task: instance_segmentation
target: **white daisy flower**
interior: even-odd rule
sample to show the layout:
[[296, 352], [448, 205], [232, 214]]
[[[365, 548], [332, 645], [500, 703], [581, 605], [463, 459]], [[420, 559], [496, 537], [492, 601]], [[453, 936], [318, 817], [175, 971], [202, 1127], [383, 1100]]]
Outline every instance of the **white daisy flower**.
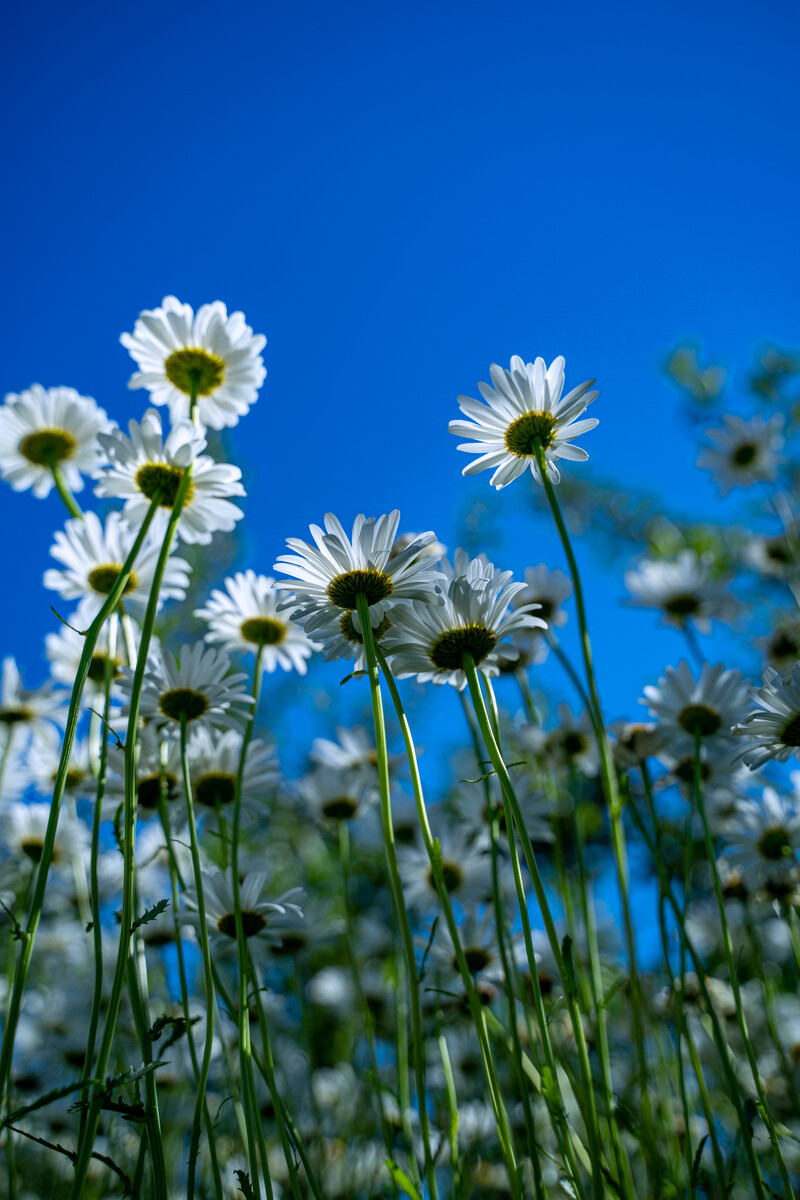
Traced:
[[518, 738], [522, 746], [536, 754], [542, 754], [554, 767], [569, 767], [588, 777], [597, 776], [600, 766], [600, 756], [590, 714], [586, 709], [577, 721], [567, 704], [558, 705], [559, 724], [553, 729], [545, 730], [538, 726], [528, 725], [518, 731]]
[[644, 607], [661, 608], [666, 623], [683, 628], [691, 618], [702, 633], [710, 632], [711, 619], [726, 621], [734, 616], [738, 608], [735, 600], [724, 592], [720, 583], [712, 577], [712, 560], [686, 548], [672, 563], [661, 560], [643, 560], [637, 569], [625, 573], [625, 584], [633, 598], [631, 603]]
[[785, 532], [772, 536], [760, 536], [751, 534], [741, 549], [741, 557], [745, 566], [763, 576], [780, 579], [785, 579], [796, 576], [799, 568], [797, 548], [800, 537], [800, 529], [795, 525], [790, 539]]
[[[475, 904], [468, 904], [459, 923], [459, 938], [469, 972], [475, 977], [494, 982], [502, 978], [502, 970], [500, 961], [496, 926], [492, 910], [486, 907], [480, 916]], [[453, 983], [461, 977], [455, 947], [446, 923], [439, 921], [434, 938], [430, 946], [430, 962], [439, 966]], [[427, 937], [416, 939], [423, 952], [429, 942]]]
[[97, 435], [110, 431], [115, 425], [92, 398], [81, 396], [74, 388], [64, 387], [45, 389], [38, 383], [19, 394], [8, 394], [0, 411], [0, 475], [17, 491], [31, 489], [38, 498], [46, 497], [54, 485], [54, 467], [61, 471], [66, 486], [74, 493], [84, 489], [83, 474], [94, 478], [105, 461], [105, 455]]
[[793, 799], [780, 796], [772, 787], [765, 787], [758, 800], [741, 800], [737, 808], [735, 825], [729, 836], [730, 843], [726, 850], [726, 856], [732, 864], [740, 869], [749, 890], [753, 890], [775, 878], [783, 878], [798, 866], [800, 847], [800, 813]]
[[469, 652], [485, 674], [496, 676], [505, 647], [497, 645], [513, 631], [547, 627], [540, 618], [521, 608], [512, 613], [509, 606], [526, 585], [511, 582], [511, 572], [496, 572], [494, 566], [482, 555], [468, 562], [463, 555], [456, 558], [457, 569], [466, 566], [464, 573], [452, 578], [444, 602], [436, 606], [415, 601], [392, 610], [392, 626], [385, 640], [386, 651], [393, 656], [393, 671], [400, 677], [416, 675], [421, 682], [450, 683], [462, 690], [467, 684], [462, 668], [464, 652]]
[[274, 578], [256, 574], [252, 569], [224, 580], [225, 591], [215, 589], [205, 607], [195, 610], [194, 615], [208, 623], [209, 629], [205, 636], [206, 642], [221, 643], [228, 652], [261, 650], [262, 668], [271, 674], [278, 665], [284, 670], [295, 670], [302, 675], [307, 672], [307, 661], [316, 648], [299, 625], [278, 612], [279, 593]]
[[[75, 518], [66, 521], [64, 531], [55, 532], [51, 556], [63, 564], [63, 569], [51, 568], [44, 572], [43, 581], [45, 587], [56, 591], [65, 599], [82, 601], [81, 613], [90, 620], [97, 615], [115, 584], [138, 535], [119, 512], [111, 512], [103, 525], [96, 513], [88, 511], [83, 519]], [[125, 608], [143, 616], [148, 602], [161, 546], [148, 540], [141, 548], [125, 588], [122, 598]], [[171, 555], [167, 562], [159, 593], [159, 606], [167, 599], [184, 599], [189, 580], [189, 564], [181, 558]]]
[[564, 601], [572, 594], [573, 586], [568, 576], [562, 570], [550, 569], [546, 564], [542, 563], [534, 567], [530, 566], [525, 569], [524, 576], [525, 588], [514, 598], [513, 607], [517, 608], [535, 605], [537, 609], [537, 615], [551, 628], [562, 627], [566, 624], [568, 617], [562, 606]]
[[[240, 886], [240, 898], [243, 932], [252, 953], [258, 943], [269, 946], [280, 944], [280, 936], [270, 928], [273, 920], [290, 912], [299, 917], [303, 915], [300, 905], [305, 895], [303, 888], [293, 888], [272, 902], [261, 897], [268, 879], [266, 873], [254, 870], [246, 875]], [[233, 889], [230, 874], [217, 868], [203, 873], [203, 892], [205, 901], [207, 929], [212, 953], [236, 955], [236, 922]], [[182, 919], [199, 929], [196, 890], [192, 886], [183, 894], [188, 911]]]
[[[179, 741], [168, 741], [155, 724], [149, 724], [141, 730], [140, 748], [137, 762], [135, 791], [139, 816], [145, 818], [157, 812], [162, 789], [168, 804], [183, 797], [182, 763]], [[113, 741], [109, 748], [109, 772], [106, 784], [105, 802], [113, 813], [125, 798], [125, 772], [124, 753]]]
[[[56, 632], [50, 632], [45, 635], [45, 656], [49, 662], [53, 679], [70, 687], [74, 684], [86, 639], [77, 630], [87, 629], [96, 613], [96, 604], [91, 600], [81, 602], [69, 618], [70, 625], [61, 624]], [[88, 707], [96, 707], [98, 695], [103, 692], [109, 655], [110, 639], [114, 633], [107, 621], [100, 631], [92, 656], [82, 702]], [[111, 701], [120, 699], [115, 685], [122, 666], [127, 660], [122, 630], [117, 627], [114, 643], [114, 652], [111, 664]], [[134, 647], [137, 652], [140, 640], [140, 629], [137, 623], [128, 617]]]
[[[14, 803], [3, 814], [3, 844], [12, 859], [17, 860], [23, 855], [35, 865], [41, 861], [51, 808], [50, 803]], [[61, 869], [70, 870], [72, 859], [86, 850], [89, 840], [88, 831], [82, 822], [71, 817], [67, 811], [60, 814], [53, 850], [52, 865], [55, 870]]]
[[681, 740], [689, 739], [726, 738], [730, 735], [732, 727], [741, 715], [748, 692], [739, 670], [725, 668], [723, 664], [712, 665], [705, 663], [697, 680], [687, 661], [682, 659], [677, 668], [667, 667], [658, 687], [646, 685], [641, 701], [666, 730], [672, 732]]
[[362, 724], [350, 728], [338, 726], [336, 730], [337, 741], [319, 737], [314, 738], [309, 756], [314, 762], [343, 771], [355, 771], [364, 770], [369, 773], [374, 772], [377, 764], [377, 753], [373, 736]]
[[356, 610], [358, 595], [366, 596], [373, 628], [379, 628], [388, 610], [402, 599], [438, 603], [442, 578], [434, 560], [421, 552], [436, 539], [432, 532], [421, 534], [392, 558], [392, 551], [400, 518], [399, 510], [376, 519], [357, 515], [350, 539], [337, 518], [331, 513], [325, 515], [325, 530], [315, 525], [309, 526], [316, 547], [299, 539], [287, 539], [287, 545], [297, 553], [279, 556], [274, 569], [293, 577], [292, 582], [276, 583], [277, 589], [295, 592], [297, 597], [283, 602], [280, 608], [291, 608], [293, 618], [301, 623], [309, 635], [332, 621]]
[[[88, 739], [76, 739], [73, 746], [65, 783], [66, 794], [76, 798], [95, 796], [97, 784], [93, 771]], [[54, 746], [37, 748], [37, 752], [30, 755], [30, 766], [37, 792], [44, 797], [51, 797], [60, 764], [60, 749]]]
[[309, 809], [319, 820], [336, 821], [358, 819], [377, 802], [378, 794], [376, 787], [367, 780], [362, 773], [321, 766], [299, 781], [300, 792]]
[[129, 436], [119, 430], [101, 438], [111, 464], [101, 476], [94, 490], [99, 497], [118, 497], [125, 500], [124, 516], [132, 526], [139, 529], [155, 495], [160, 492], [159, 508], [152, 527], [154, 536], [163, 536], [185, 469], [192, 464], [192, 476], [180, 515], [177, 534], [185, 543], [208, 544], [216, 531], [231, 532], [244, 513], [230, 500], [232, 496], [244, 496], [240, 468], [227, 464], [217, 464], [210, 456], [201, 454], [207, 443], [190, 421], [179, 421], [164, 440], [161, 416], [155, 409], [147, 409], [141, 422], [129, 421]]
[[[456, 812], [458, 821], [468, 833], [486, 836], [489, 832], [492, 819], [497, 815], [500, 837], [507, 838], [507, 830], [502, 802], [493, 798], [488, 803], [483, 783], [465, 782], [459, 787], [452, 799], [452, 806]], [[555, 839], [551, 821], [557, 814], [557, 808], [552, 799], [534, 790], [518, 781], [515, 786], [525, 828], [533, 845], [551, 844]]]
[[715, 443], [715, 448], [704, 449], [696, 462], [699, 467], [709, 469], [724, 496], [733, 486], [749, 486], [760, 480], [773, 480], [776, 476], [783, 446], [783, 416], [779, 412], [766, 420], [757, 414], [748, 421], [731, 414], [723, 415], [724, 428], [706, 429], [706, 436]]
[[201, 306], [195, 315], [189, 304], [182, 304], [173, 296], [166, 296], [160, 309], [142, 311], [132, 334], [122, 334], [120, 340], [139, 367], [127, 386], [148, 389], [153, 403], [159, 406], [168, 405], [173, 424], [189, 416], [192, 390], [196, 393], [199, 423], [216, 430], [235, 425], [255, 401], [266, 374], [260, 352], [267, 343], [264, 335], [254, 335], [241, 312], [228, 313], [221, 300]]
[[499, 490], [517, 478], [529, 467], [535, 479], [541, 482], [534, 451], [537, 443], [542, 446], [552, 482], [561, 481], [556, 458], [584, 461], [589, 457], [583, 449], [571, 444], [574, 438], [592, 429], [599, 423], [597, 419], [576, 420], [599, 393], [590, 391], [593, 380], [583, 383], [562, 398], [565, 359], [559, 355], [547, 369], [542, 357], [527, 365], [519, 356], [512, 356], [509, 370], [492, 363], [490, 373], [494, 388], [484, 383], [477, 385], [486, 404], [464, 395], [458, 397], [459, 408], [469, 421], [454, 420], [449, 423], [449, 431], [457, 436], [477, 439], [458, 446], [458, 450], [480, 456], [461, 471], [464, 476], [494, 468], [490, 484]]
[[734, 729], [733, 733], [747, 738], [750, 745], [742, 754], [743, 762], [755, 770], [772, 758], [785, 763], [792, 755], [800, 757], [800, 663], [795, 663], [786, 677], [782, 677], [774, 668], [768, 667], [763, 673], [763, 687], [749, 689], [749, 696], [759, 707], [748, 712]]
[[[143, 719], [151, 721], [168, 736], [177, 736], [184, 716], [190, 728], [197, 722], [214, 729], [240, 728], [252, 699], [245, 691], [246, 674], [230, 674], [230, 658], [215, 649], [197, 643], [192, 646], [184, 646], [177, 657], [168, 651], [161, 651], [150, 658], [142, 689], [140, 713]], [[126, 666], [120, 685], [125, 705], [123, 716], [127, 715], [134, 672]]]
[[625, 771], [640, 765], [644, 760], [656, 754], [663, 748], [666, 738], [665, 731], [655, 723], [618, 721], [609, 726], [609, 732], [613, 734], [612, 753], [617, 764]]
[[[189, 746], [190, 772], [195, 804], [198, 810], [225, 810], [234, 799], [243, 738], [239, 730], [229, 730], [220, 734], [202, 726], [193, 733]], [[270, 798], [274, 795], [280, 776], [275, 750], [257, 738], [249, 743], [246, 754], [242, 781], [241, 800], [243, 809], [259, 810], [262, 814], [268, 811]]]
[[35, 755], [29, 756], [8, 742], [7, 737], [0, 742], [0, 800], [4, 806], [22, 797], [34, 779], [32, 768], [42, 752], [47, 753], [47, 747], [37, 746]]
[[9, 656], [3, 659], [0, 681], [0, 729], [7, 731], [2, 743], [7, 746], [12, 735], [19, 750], [22, 745], [17, 736], [17, 730], [24, 734], [24, 744], [28, 745], [31, 739], [36, 739], [48, 746], [58, 742], [60, 729], [65, 726], [67, 713], [67, 697], [65, 693], [54, 691], [52, 682], [48, 681], [37, 689], [27, 689], [22, 686], [22, 679], [14, 657]]
[[790, 672], [791, 668], [800, 658], [800, 620], [790, 616], [780, 620], [768, 637], [754, 639], [754, 644], [768, 660], [768, 664], [784, 675]]
[[[488, 850], [488, 838], [482, 837], [472, 839], [466, 830], [454, 825], [450, 825], [433, 834], [439, 838], [442, 856], [442, 873], [445, 887], [451, 898], [462, 904], [466, 902], [485, 903], [491, 897], [491, 862]], [[406, 846], [398, 847], [398, 860], [406, 903], [412, 908], [425, 911], [438, 902], [431, 863], [425, 848]]]

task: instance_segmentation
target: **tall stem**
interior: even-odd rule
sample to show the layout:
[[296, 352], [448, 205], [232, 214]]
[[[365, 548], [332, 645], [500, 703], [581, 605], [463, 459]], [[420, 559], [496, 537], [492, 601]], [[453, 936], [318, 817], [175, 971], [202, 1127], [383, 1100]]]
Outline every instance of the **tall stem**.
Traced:
[[357, 596], [357, 611], [362, 632], [372, 704], [378, 766], [382, 832], [387, 862], [390, 887], [399, 923], [408, 972], [411, 1006], [415, 1074], [424, 1159], [424, 1169], [431, 1200], [437, 1200], [438, 1191], [431, 1147], [425, 1075], [425, 1052], [419, 982], [414, 946], [405, 905], [397, 857], [391, 807], [388, 756], [384, 716], [376, 654], [376, 646], [370, 621], [369, 604], [363, 592]]
[[10, 1070], [16, 1032], [36, 934], [43, 906], [48, 873], [52, 860], [58, 822], [78, 723], [81, 713], [81, 701], [95, 646], [104, 622], [115, 609], [128, 583], [131, 572], [157, 509], [158, 496], [152, 502], [128, 556], [110, 593], [85, 635], [84, 645], [73, 687], [48, 821], [27, 922], [23, 935], [9, 1002], [0, 1057], [0, 1104], [4, 1096]]
[[52, 465], [51, 470], [53, 475], [53, 479], [60, 496], [71, 516], [83, 520], [84, 516], [83, 511], [66, 483], [62, 470], [58, 465]]

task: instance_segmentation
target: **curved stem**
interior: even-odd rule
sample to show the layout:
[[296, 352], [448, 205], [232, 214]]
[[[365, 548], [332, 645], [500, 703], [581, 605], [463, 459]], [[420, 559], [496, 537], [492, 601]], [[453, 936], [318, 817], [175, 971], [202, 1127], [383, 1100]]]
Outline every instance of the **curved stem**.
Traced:
[[81, 701], [95, 646], [103, 624], [116, 607], [127, 585], [130, 574], [153, 519], [158, 503], [157, 496], [152, 502], [118, 578], [102, 607], [87, 631], [70, 701], [60, 759], [55, 781], [51, 807], [27, 922], [22, 938], [8, 1008], [0, 1057], [0, 1104], [4, 1096], [10, 1069], [17, 1026], [37, 929], [43, 907], [47, 878], [52, 859], [59, 817], [78, 723], [81, 713]]
[[414, 946], [405, 905], [397, 857], [391, 808], [388, 757], [385, 726], [376, 653], [376, 645], [370, 621], [369, 607], [365, 594], [357, 596], [357, 610], [362, 633], [370, 687], [378, 764], [381, 817], [381, 823], [391, 891], [399, 923], [408, 972], [411, 1006], [414, 1059], [418, 1106], [423, 1147], [425, 1173], [431, 1200], [437, 1200], [438, 1194], [434, 1164], [431, 1150], [425, 1074], [425, 1054], [419, 981]]
[[71, 516], [83, 520], [84, 518], [84, 513], [71, 491], [66, 483], [62, 470], [58, 465], [54, 464], [51, 469], [55, 485], [58, 491], [60, 496]]

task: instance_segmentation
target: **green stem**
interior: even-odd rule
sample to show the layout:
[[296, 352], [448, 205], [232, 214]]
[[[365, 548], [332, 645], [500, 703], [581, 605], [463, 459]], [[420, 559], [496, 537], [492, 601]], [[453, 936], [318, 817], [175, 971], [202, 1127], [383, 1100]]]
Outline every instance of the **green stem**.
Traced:
[[52, 464], [51, 469], [55, 485], [64, 504], [72, 517], [83, 520], [84, 518], [84, 513], [71, 491], [66, 483], [62, 470], [58, 465]]
[[196, 827], [187, 743], [187, 719], [185, 712], [181, 717], [180, 734], [183, 780], [187, 811], [192, 863], [196, 894], [198, 921], [198, 935], [202, 957], [206, 1013], [206, 1024], [204, 1045], [190, 1135], [187, 1186], [187, 1200], [194, 1200], [196, 1169], [199, 1150], [200, 1128], [213, 1047], [215, 996], [202, 876], [202, 868]]
[[478, 1038], [491, 1101], [513, 1195], [519, 1195], [519, 1170], [514, 1150], [511, 1130], [506, 1111], [490, 1041], [486, 1033], [482, 1005], [466, 960], [450, 898], [444, 879], [439, 844], [433, 837], [428, 818], [413, 739], [407, 717], [394, 679], [382, 650], [376, 645], [376, 653], [393, 700], [405, 745], [422, 837], [431, 865], [434, 883], [454, 947], [458, 966], [465, 988], [471, 1015]]
[[362, 593], [357, 596], [357, 610], [362, 633], [370, 686], [378, 764], [382, 832], [388, 868], [390, 887], [399, 923], [408, 972], [411, 1003], [414, 1059], [418, 1106], [423, 1147], [425, 1174], [431, 1200], [438, 1200], [438, 1191], [431, 1147], [425, 1076], [425, 1052], [419, 982], [414, 945], [404, 901], [396, 850], [391, 808], [388, 757], [385, 726], [376, 653], [376, 645], [370, 621], [369, 606], [366, 596]]
[[[139, 753], [139, 716], [142, 690], [161, 586], [183, 506], [191, 484], [192, 469], [190, 465], [184, 472], [179, 484], [155, 569], [142, 628], [137, 662], [131, 687], [130, 705], [125, 742], [125, 767], [123, 833], [123, 884], [118, 953], [95, 1076], [102, 1081], [105, 1077], [113, 1043], [125, 979], [128, 949], [132, 933], [134, 886], [136, 816], [136, 782]], [[103, 1083], [97, 1085], [91, 1102], [83, 1139], [79, 1144], [71, 1200], [80, 1200], [98, 1126]], [[157, 491], [142, 529], [147, 528], [159, 503], [160, 495]]]
[[52, 860], [58, 822], [78, 723], [81, 713], [81, 700], [99, 633], [106, 619], [115, 609], [127, 585], [133, 567], [156, 511], [158, 501], [157, 496], [152, 502], [120, 574], [105, 602], [87, 631], [70, 702], [49, 817], [26, 927], [22, 937], [8, 1009], [0, 1058], [0, 1104], [4, 1096], [9, 1074], [22, 1000], [26, 985], [35, 938], [43, 906], [48, 873]]

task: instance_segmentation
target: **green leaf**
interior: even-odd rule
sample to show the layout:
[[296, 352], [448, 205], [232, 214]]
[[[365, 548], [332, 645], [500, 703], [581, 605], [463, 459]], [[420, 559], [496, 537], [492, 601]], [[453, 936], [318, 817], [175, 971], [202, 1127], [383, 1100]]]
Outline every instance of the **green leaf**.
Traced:
[[363, 676], [368, 674], [367, 670], [357, 670], [350, 673], [343, 678], [340, 682], [340, 687], [346, 683], [350, 680], [358, 676]]
[[88, 1077], [52, 1090], [26, 1106], [18, 1108], [10, 1113], [2, 1124], [4, 1126], [16, 1121], [32, 1112], [44, 1107], [53, 1101], [90, 1086], [97, 1081], [93, 1077]]
[[408, 1196], [413, 1200], [422, 1200], [422, 1196], [407, 1174], [391, 1159], [385, 1157], [384, 1161], [396, 1185]]
[[245, 1200], [255, 1200], [255, 1196], [253, 1190], [249, 1175], [245, 1170], [236, 1170], [234, 1173], [238, 1180], [239, 1186]]
[[698, 1182], [702, 1155], [705, 1144], [708, 1139], [709, 1135], [705, 1134], [701, 1139], [698, 1145], [693, 1161], [691, 1176], [691, 1187], [696, 1189]]
[[162, 913], [164, 912], [169, 903], [169, 899], [161, 899], [155, 906], [148, 910], [141, 916], [134, 921], [131, 927], [131, 932], [133, 932], [141, 926], [154, 920]]
[[150, 1040], [155, 1042], [160, 1039], [162, 1033], [166, 1029], [172, 1027], [172, 1031], [167, 1039], [163, 1044], [161, 1048], [163, 1052], [171, 1046], [184, 1035], [191, 1026], [200, 1020], [200, 1016], [188, 1019], [181, 1017], [171, 1017], [163, 1013], [154, 1023], [149, 1032]]

